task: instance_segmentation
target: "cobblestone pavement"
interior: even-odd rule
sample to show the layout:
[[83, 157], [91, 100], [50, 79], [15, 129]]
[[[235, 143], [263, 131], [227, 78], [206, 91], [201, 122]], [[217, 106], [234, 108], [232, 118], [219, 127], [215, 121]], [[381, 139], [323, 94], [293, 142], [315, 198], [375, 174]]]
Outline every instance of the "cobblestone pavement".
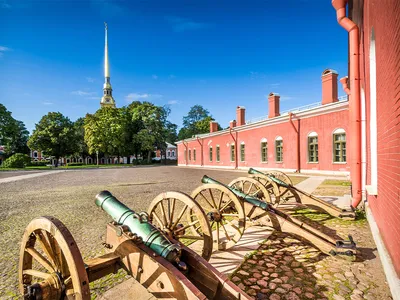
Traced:
[[[389, 290], [368, 225], [365, 219], [357, 221], [344, 221], [332, 219], [326, 214], [314, 213], [308, 210], [304, 210], [294, 215], [305, 221], [309, 217], [320, 220], [320, 230], [345, 237], [351, 232], [360, 251], [356, 261], [352, 262], [343, 259], [327, 256], [323, 254], [305, 241], [297, 239], [285, 233], [275, 232], [262, 244], [258, 250], [250, 254], [245, 262], [231, 276], [232, 281], [256, 299], [267, 299], [274, 300], [285, 299], [289, 300], [302, 299], [328, 299], [341, 300], [348, 299], [355, 300], [364, 299], [377, 300], [392, 299]], [[307, 223], [316, 223], [309, 220]]]

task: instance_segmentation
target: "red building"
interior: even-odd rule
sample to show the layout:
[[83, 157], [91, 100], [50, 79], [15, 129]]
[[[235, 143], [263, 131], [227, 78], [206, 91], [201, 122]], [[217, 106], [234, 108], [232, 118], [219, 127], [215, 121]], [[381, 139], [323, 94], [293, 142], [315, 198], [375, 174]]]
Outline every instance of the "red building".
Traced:
[[[332, 3], [337, 13], [337, 21], [349, 34], [349, 77], [340, 79], [345, 90], [349, 95], [349, 133], [351, 140], [349, 147], [349, 156], [352, 157], [351, 166], [351, 177], [353, 188], [353, 206], [356, 207], [362, 199], [364, 187], [367, 195], [367, 215], [394, 299], [400, 299], [400, 116], [400, 0], [355, 0], [347, 2], [346, 0], [333, 0]], [[349, 10], [346, 17], [346, 6]]]
[[262, 169], [279, 169], [289, 171], [337, 174], [349, 174], [346, 149], [348, 126], [348, 104], [347, 97], [338, 101], [337, 71], [327, 69], [322, 74], [322, 103], [319, 103], [287, 112], [280, 112], [280, 96], [276, 93], [271, 93], [268, 100], [269, 104], [269, 116], [258, 120], [245, 122], [245, 107], [238, 106], [236, 112], [236, 120], [230, 122], [230, 128], [217, 132], [217, 122], [210, 122], [210, 133], [196, 136], [192, 138], [178, 142], [178, 166], [201, 166], [221, 168], [244, 169], [251, 167]]

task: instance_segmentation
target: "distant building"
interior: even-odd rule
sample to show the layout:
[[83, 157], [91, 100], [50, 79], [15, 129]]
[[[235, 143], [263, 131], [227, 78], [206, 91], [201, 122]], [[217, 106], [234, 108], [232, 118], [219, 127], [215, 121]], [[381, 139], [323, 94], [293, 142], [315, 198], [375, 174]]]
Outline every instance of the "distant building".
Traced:
[[0, 166], [1, 166], [4, 160], [5, 156], [5, 146], [0, 146]]
[[280, 96], [276, 93], [269, 93], [268, 104], [261, 105], [260, 111], [268, 105], [269, 109], [269, 115], [254, 120], [246, 121], [245, 108], [239, 105], [236, 110], [236, 120], [231, 121], [228, 129], [218, 131], [217, 122], [210, 122], [210, 132], [177, 142], [178, 148], [178, 166], [208, 167], [234, 169], [247, 169], [251, 167], [262, 169], [274, 169], [288, 171], [334, 174], [349, 174], [349, 167], [347, 153], [347, 144], [352, 139], [348, 135], [348, 105], [347, 96], [338, 98], [338, 72], [327, 68], [322, 74], [322, 102], [284, 112], [280, 111]]
[[[167, 147], [165, 152], [166, 154], [166, 159], [169, 160], [177, 160], [177, 146], [174, 145], [167, 142]], [[159, 150], [157, 150], [155, 151], [156, 155], [154, 159], [154, 160], [158, 160], [165, 159], [165, 155], [161, 155], [161, 151]]]

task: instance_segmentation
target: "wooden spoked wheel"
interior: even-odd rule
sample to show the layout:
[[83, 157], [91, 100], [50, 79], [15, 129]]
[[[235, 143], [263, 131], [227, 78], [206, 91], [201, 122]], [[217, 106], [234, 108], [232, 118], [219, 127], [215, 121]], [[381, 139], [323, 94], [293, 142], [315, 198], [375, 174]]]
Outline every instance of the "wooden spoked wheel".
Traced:
[[275, 206], [279, 205], [280, 199], [280, 191], [279, 186], [268, 177], [264, 175], [258, 174], [254, 174], [256, 175], [250, 175], [250, 178], [257, 181], [262, 185], [263, 185], [269, 194], [271, 200], [270, 204], [271, 203]]
[[20, 252], [19, 273], [19, 288], [25, 299], [90, 299], [89, 281], [81, 254], [77, 245], [71, 234], [62, 222], [55, 218], [46, 216], [37, 218], [31, 221], [24, 233], [22, 240]]
[[193, 250], [207, 260], [211, 258], [213, 243], [211, 228], [204, 211], [200, 205], [188, 195], [180, 192], [167, 192], [159, 195], [151, 202], [148, 211], [149, 217], [153, 224], [161, 229], [168, 237], [179, 241]]
[[263, 200], [268, 203], [271, 203], [272, 200], [268, 191], [263, 184], [255, 179], [248, 177], [239, 177], [230, 182], [228, 185], [233, 188], [238, 190], [247, 195], [253, 197]]
[[282, 181], [286, 183], [287, 184], [291, 185], [293, 184], [292, 181], [289, 176], [285, 173], [281, 171], [276, 170], [266, 171], [267, 174], [272, 175]]
[[204, 210], [210, 223], [213, 234], [214, 248], [220, 250], [224, 250], [230, 248], [236, 244], [244, 233], [245, 227], [245, 214], [242, 202], [234, 193], [227, 188], [218, 184], [205, 184], [192, 191], [192, 198], [198, 202]]

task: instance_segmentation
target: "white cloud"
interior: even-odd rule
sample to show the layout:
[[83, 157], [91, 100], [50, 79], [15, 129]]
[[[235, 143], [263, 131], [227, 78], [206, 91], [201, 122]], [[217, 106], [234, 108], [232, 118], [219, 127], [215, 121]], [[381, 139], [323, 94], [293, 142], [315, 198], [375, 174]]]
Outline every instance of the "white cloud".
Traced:
[[45, 101], [41, 103], [44, 105], [52, 105], [55, 103], [51, 102], [49, 102]]
[[192, 21], [191, 19], [172, 16], [168, 16], [164, 18], [171, 24], [174, 31], [177, 32], [181, 32], [200, 29], [207, 28], [211, 26], [211, 24], [199, 22]]
[[71, 92], [71, 94], [81, 96], [91, 96], [97, 93], [93, 92], [87, 92], [80, 90], [78, 90], [76, 91]]
[[86, 77], [86, 79], [88, 82], [92, 83], [96, 80], [94, 78], [90, 77]]
[[4, 52], [9, 51], [11, 51], [11, 49], [7, 47], [3, 46], [0, 46], [0, 57], [3, 57], [4, 56]]
[[180, 103], [176, 100], [171, 100], [167, 102], [169, 103], [167, 104], [172, 105]]
[[142, 93], [144, 94], [136, 93], [130, 93], [125, 97], [128, 102], [133, 101], [144, 100], [148, 100], [153, 99], [162, 98], [163, 96], [159, 94], [154, 94]]
[[87, 97], [84, 99], [95, 100], [100, 100], [100, 97]]
[[153, 79], [158, 79], [158, 76], [154, 74], [152, 76]]

